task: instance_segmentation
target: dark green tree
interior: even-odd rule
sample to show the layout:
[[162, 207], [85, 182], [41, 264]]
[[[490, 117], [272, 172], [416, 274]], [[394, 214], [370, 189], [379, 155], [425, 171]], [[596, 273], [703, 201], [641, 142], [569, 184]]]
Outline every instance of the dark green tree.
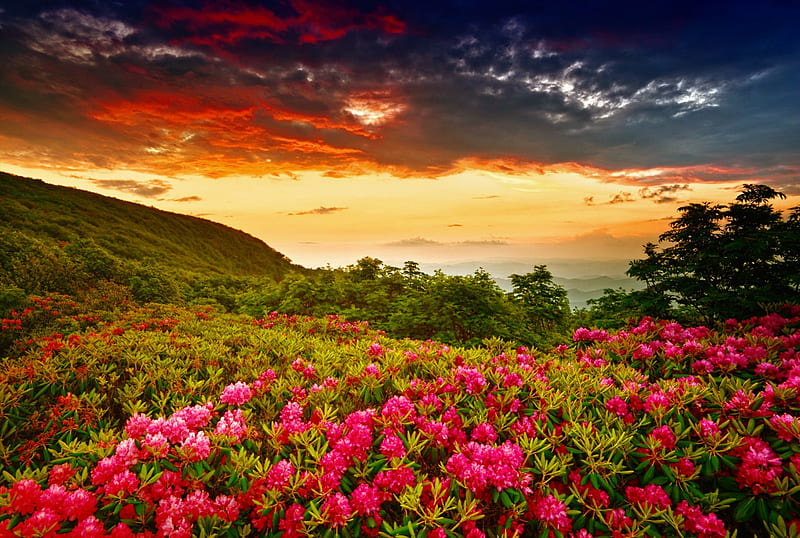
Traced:
[[510, 276], [513, 288], [509, 298], [522, 309], [528, 324], [535, 333], [544, 333], [560, 330], [565, 328], [570, 315], [570, 307], [566, 289], [553, 282], [553, 275], [545, 265], [535, 265], [533, 271], [522, 275], [514, 274]]
[[665, 317], [673, 318], [669, 303], [662, 294], [656, 293], [649, 289], [639, 290], [626, 290], [622, 288], [615, 289], [605, 289], [602, 296], [587, 301], [588, 308], [575, 315], [581, 319], [572, 319], [573, 323], [584, 326], [595, 326], [606, 329], [620, 329], [636, 323], [644, 316]]
[[648, 292], [664, 298], [663, 306], [672, 303], [684, 307], [690, 313], [705, 319], [743, 318], [763, 312], [765, 304], [800, 302], [800, 291], [797, 278], [798, 269], [797, 208], [786, 221], [771, 201], [786, 196], [768, 186], [746, 184], [734, 203], [726, 205], [695, 203], [680, 208], [681, 214], [659, 238], [659, 242], [668, 244], [663, 248], [651, 243], [645, 245], [645, 258], [631, 262], [628, 274], [646, 283]]

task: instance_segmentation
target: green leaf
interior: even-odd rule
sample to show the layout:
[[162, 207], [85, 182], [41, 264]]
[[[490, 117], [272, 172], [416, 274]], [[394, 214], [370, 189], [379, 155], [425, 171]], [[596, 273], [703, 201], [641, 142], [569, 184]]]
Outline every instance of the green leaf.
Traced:
[[738, 504], [734, 512], [734, 519], [737, 521], [749, 521], [752, 517], [755, 512], [755, 497], [748, 497], [739, 503]]

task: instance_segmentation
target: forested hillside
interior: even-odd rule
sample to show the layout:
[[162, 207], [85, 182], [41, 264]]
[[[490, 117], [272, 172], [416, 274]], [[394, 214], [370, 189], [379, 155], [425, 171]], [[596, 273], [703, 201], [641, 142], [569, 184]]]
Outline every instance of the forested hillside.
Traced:
[[224, 297], [255, 284], [275, 282], [289, 273], [308, 272], [258, 239], [243, 232], [204, 219], [172, 213], [76, 189], [52, 185], [36, 180], [0, 173], [0, 309], [21, 305], [22, 298], [30, 294], [63, 293], [77, 295], [95, 293], [121, 301], [129, 299], [145, 302], [188, 302], [209, 299], [228, 309]]
[[53, 185], [37, 180], [0, 173], [0, 228], [4, 234], [13, 231], [45, 243], [94, 244], [121, 260], [140, 261], [151, 259], [180, 271], [192, 271], [220, 274], [264, 276], [278, 278], [290, 271], [300, 269], [284, 256], [260, 240], [243, 232], [205, 219], [173, 213], [72, 188]]

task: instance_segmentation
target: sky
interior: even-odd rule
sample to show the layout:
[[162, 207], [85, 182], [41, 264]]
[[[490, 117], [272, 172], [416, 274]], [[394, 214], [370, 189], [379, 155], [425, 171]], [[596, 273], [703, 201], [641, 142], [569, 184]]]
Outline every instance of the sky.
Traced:
[[702, 201], [731, 202], [743, 183], [766, 183], [788, 195], [777, 207], [787, 209], [800, 204], [800, 2], [784, 1], [555, 2], [390, 0], [385, 2], [289, 0], [277, 1], [45, 1], [0, 2], [0, 170], [220, 222], [255, 235], [303, 266], [343, 266], [369, 255], [397, 265], [408, 259], [426, 263], [513, 260], [535, 263], [566, 259], [582, 263], [640, 258], [644, 242], [656, 240], [685, 204]]

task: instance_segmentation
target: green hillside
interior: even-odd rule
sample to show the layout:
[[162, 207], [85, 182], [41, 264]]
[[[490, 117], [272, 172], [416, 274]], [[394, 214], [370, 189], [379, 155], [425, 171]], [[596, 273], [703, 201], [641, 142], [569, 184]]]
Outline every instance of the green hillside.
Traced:
[[155, 260], [167, 267], [204, 273], [235, 275], [267, 275], [277, 279], [287, 272], [302, 269], [260, 240], [241, 231], [200, 218], [172, 213], [72, 188], [52, 185], [36, 180], [0, 173], [0, 226], [46, 241], [74, 242], [81, 239], [90, 239], [98, 246], [123, 260]]

